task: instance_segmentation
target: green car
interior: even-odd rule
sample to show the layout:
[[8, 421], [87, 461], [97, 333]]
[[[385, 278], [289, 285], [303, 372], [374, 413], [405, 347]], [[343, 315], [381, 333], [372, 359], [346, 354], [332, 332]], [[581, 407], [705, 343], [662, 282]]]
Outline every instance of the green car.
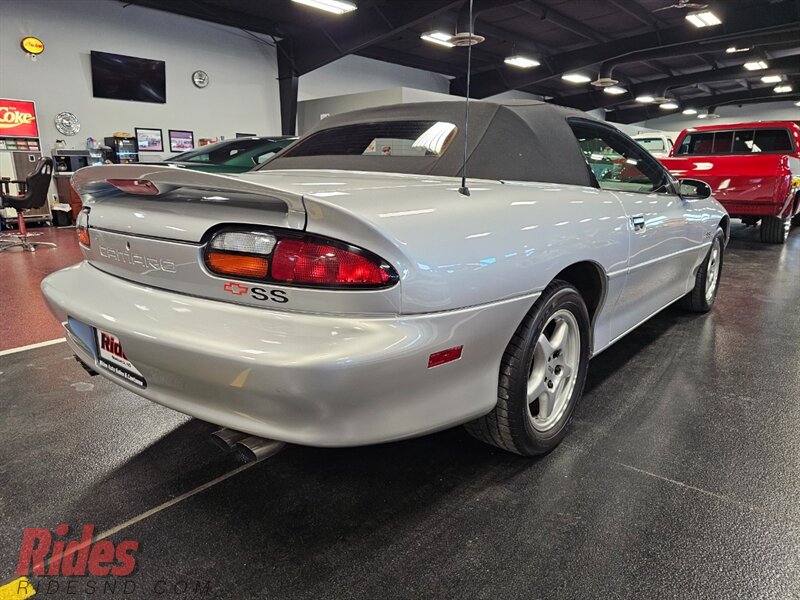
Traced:
[[250, 170], [261, 164], [298, 138], [290, 136], [279, 136], [277, 137], [252, 137], [231, 139], [208, 145], [170, 157], [161, 164], [165, 163], [195, 170], [213, 173], [242, 173]]

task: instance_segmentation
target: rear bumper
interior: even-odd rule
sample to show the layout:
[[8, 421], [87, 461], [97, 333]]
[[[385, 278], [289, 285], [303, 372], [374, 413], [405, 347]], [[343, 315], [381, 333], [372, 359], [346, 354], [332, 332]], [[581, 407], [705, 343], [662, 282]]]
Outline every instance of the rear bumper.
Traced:
[[[110, 380], [152, 401], [209, 422], [256, 435], [294, 443], [322, 446], [345, 446], [384, 442], [418, 435], [460, 424], [489, 411], [495, 405], [500, 358], [508, 341], [537, 296], [531, 296], [468, 309], [408, 317], [340, 317], [274, 311], [197, 298], [142, 286], [102, 272], [84, 262], [51, 275], [42, 282], [42, 291], [53, 313], [63, 322], [70, 317], [118, 336], [127, 356], [148, 382], [145, 390], [98, 366], [93, 352], [67, 331], [67, 340], [75, 354]], [[464, 344], [462, 359], [429, 370], [426, 364], [431, 353]]]

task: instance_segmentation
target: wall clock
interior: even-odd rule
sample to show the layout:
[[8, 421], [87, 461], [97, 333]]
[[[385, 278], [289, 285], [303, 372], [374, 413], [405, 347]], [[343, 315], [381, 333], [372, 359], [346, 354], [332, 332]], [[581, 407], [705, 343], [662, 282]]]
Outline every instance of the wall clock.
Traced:
[[57, 114], [55, 118], [55, 126], [58, 131], [59, 132], [64, 135], [71, 136], [78, 133], [81, 125], [77, 117], [73, 113], [64, 111]]
[[195, 86], [199, 88], [204, 88], [208, 85], [209, 81], [209, 77], [207, 73], [201, 70], [196, 70], [192, 75], [192, 81]]

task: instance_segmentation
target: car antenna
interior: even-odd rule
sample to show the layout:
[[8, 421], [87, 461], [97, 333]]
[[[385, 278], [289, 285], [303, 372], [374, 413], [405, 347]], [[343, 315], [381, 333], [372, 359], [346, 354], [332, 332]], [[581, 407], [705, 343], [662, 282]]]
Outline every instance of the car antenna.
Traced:
[[470, 196], [470, 191], [466, 183], [466, 172], [468, 156], [468, 131], [470, 94], [471, 62], [472, 46], [485, 41], [485, 37], [474, 34], [473, 7], [473, 0], [469, 0], [469, 32], [456, 33], [449, 41], [456, 46], [468, 48], [467, 59], [466, 89], [465, 110], [463, 161], [461, 186], [458, 190], [459, 193], [466, 196]]

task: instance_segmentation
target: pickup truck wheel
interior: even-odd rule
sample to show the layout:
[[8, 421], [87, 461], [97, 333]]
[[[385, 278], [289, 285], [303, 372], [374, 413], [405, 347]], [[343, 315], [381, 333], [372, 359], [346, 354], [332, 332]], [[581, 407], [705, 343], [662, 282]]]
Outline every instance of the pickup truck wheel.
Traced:
[[567, 282], [556, 280], [547, 287], [521, 323], [507, 347], [501, 360], [497, 404], [490, 413], [464, 426], [468, 432], [481, 441], [524, 456], [533, 456], [546, 453], [556, 447], [563, 437], [575, 406], [583, 391], [589, 357], [590, 321], [585, 302], [577, 289]]
[[719, 286], [720, 276], [722, 271], [724, 248], [724, 231], [718, 229], [707, 255], [697, 272], [694, 287], [681, 301], [682, 307], [689, 311], [702, 313], [710, 311], [716, 298]]
[[791, 224], [790, 218], [768, 217], [764, 217], [761, 222], [760, 233], [761, 241], [765, 243], [784, 244], [788, 235]]

